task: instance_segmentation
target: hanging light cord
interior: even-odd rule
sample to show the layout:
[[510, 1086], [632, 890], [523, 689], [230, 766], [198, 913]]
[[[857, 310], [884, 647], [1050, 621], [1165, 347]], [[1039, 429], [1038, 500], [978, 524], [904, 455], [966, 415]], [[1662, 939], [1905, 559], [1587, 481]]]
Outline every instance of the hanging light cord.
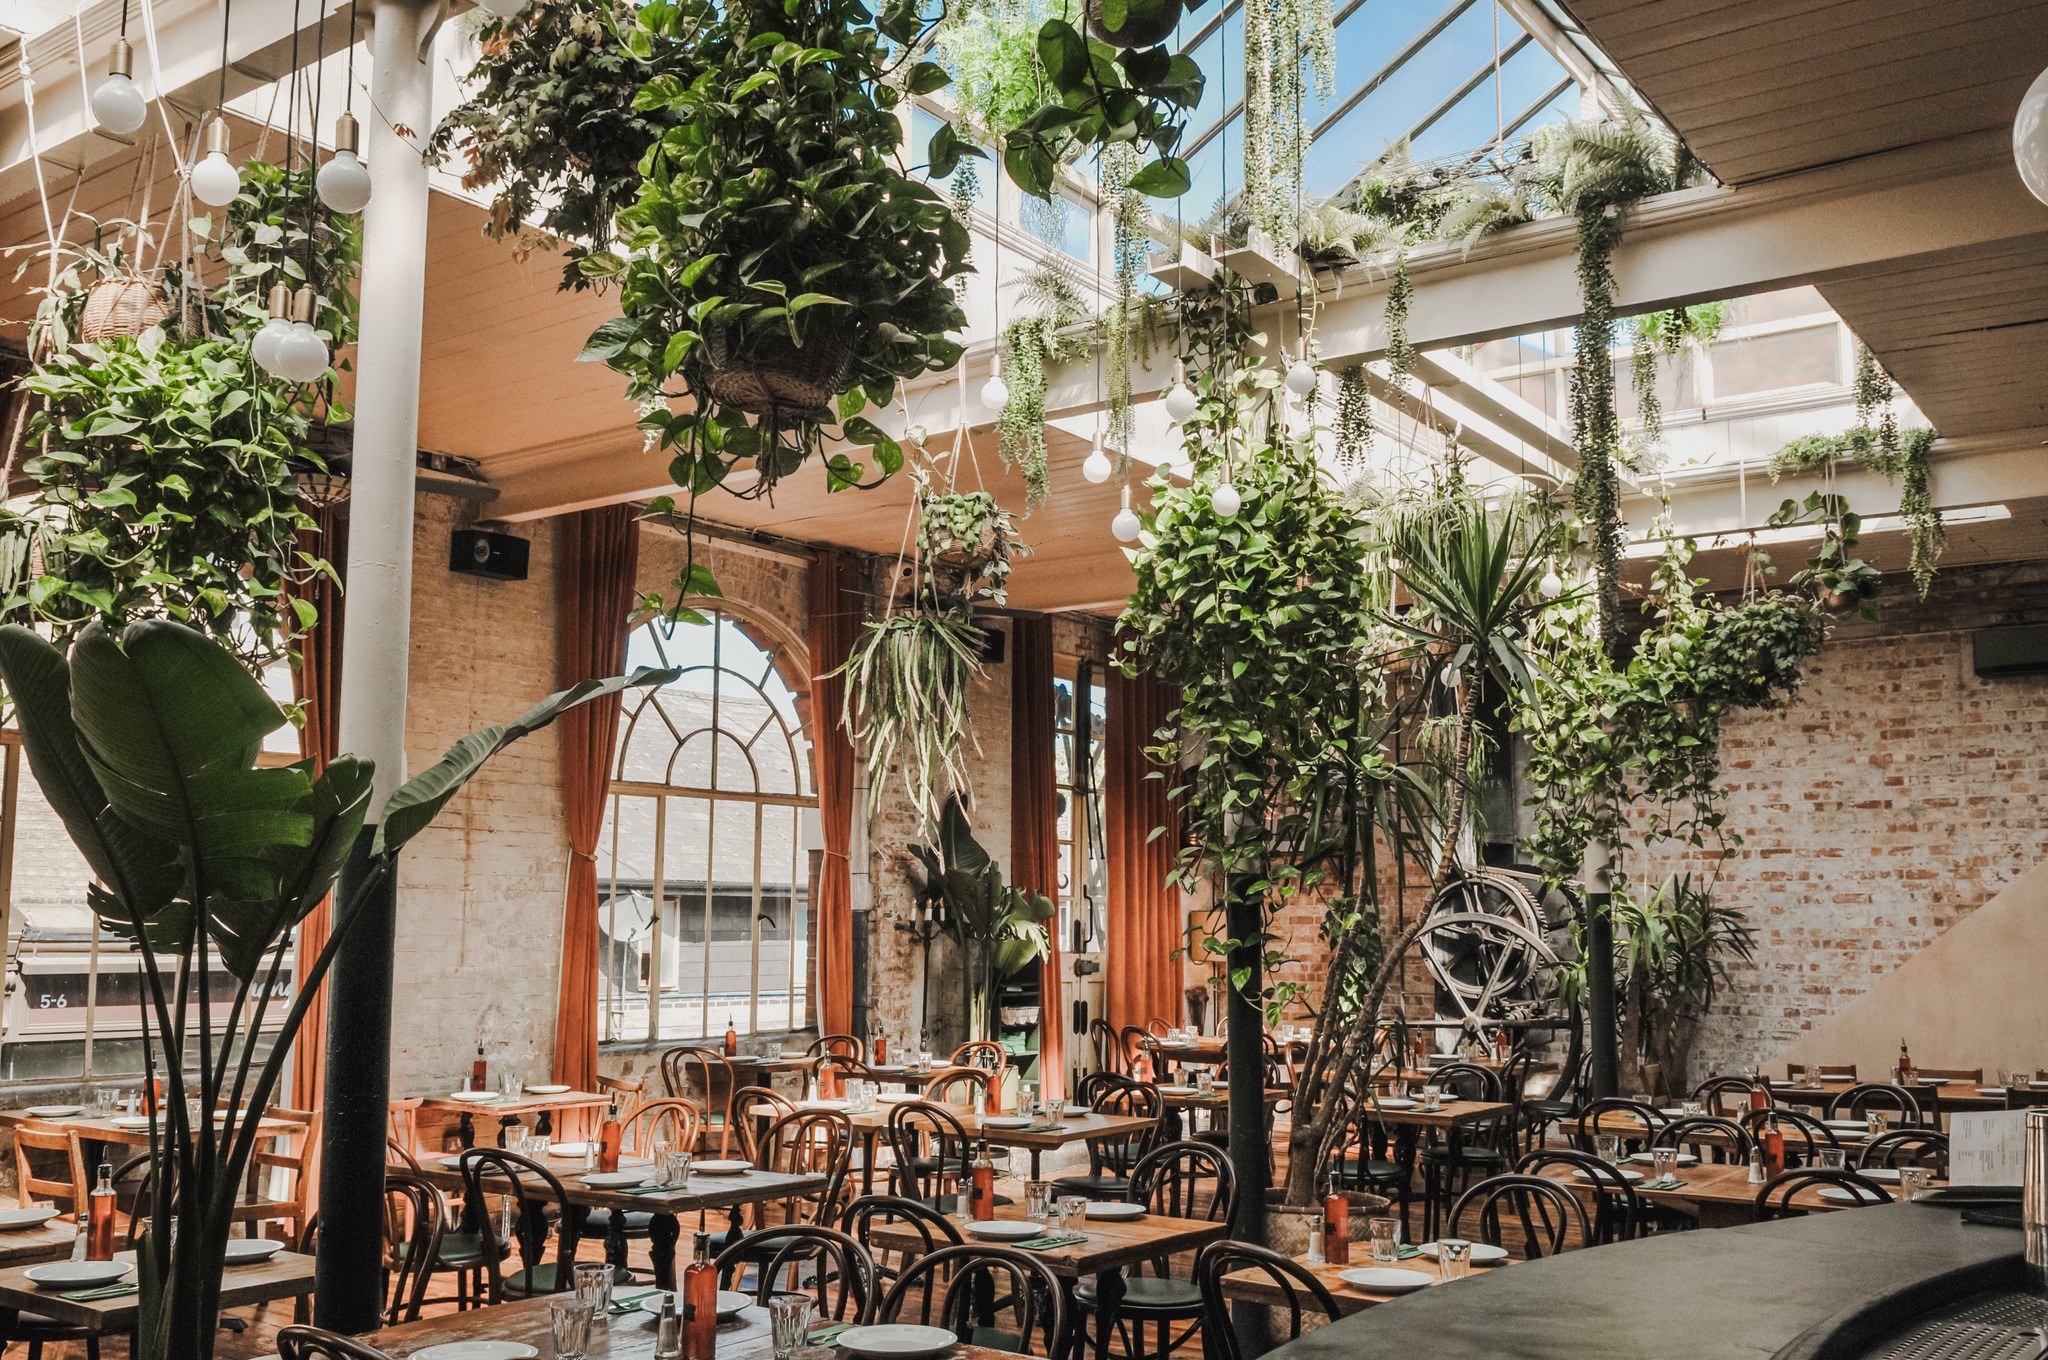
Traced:
[[306, 161], [306, 280], [309, 285], [315, 285], [316, 297], [319, 293], [315, 278], [314, 266], [318, 203], [316, 186], [318, 157], [317, 122], [324, 98], [325, 15], [323, 12], [316, 37], [316, 70], [311, 108], [308, 119]]
[[229, 26], [231, 14], [231, 0], [222, 0], [222, 13], [223, 17], [221, 47], [221, 58], [217, 91], [216, 116], [224, 117], [225, 94], [227, 81], [229, 42]]
[[357, 12], [357, 0], [350, 0], [346, 85], [345, 98], [345, 111], [352, 112], [352, 102], [355, 85], [354, 72], [354, 56], [358, 41]]
[[296, 142], [293, 134], [297, 125], [301, 79], [299, 41], [301, 26], [301, 0], [294, 0], [292, 37], [290, 51], [290, 73], [288, 80], [286, 122], [286, 151], [284, 167], [285, 185], [289, 188], [291, 174], [295, 165]]

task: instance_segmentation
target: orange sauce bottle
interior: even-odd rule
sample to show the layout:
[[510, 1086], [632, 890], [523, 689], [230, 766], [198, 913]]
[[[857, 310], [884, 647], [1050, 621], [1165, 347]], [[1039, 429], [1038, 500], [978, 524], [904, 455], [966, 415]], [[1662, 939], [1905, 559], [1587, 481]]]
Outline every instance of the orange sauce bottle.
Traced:
[[1324, 1202], [1324, 1250], [1326, 1263], [1334, 1265], [1344, 1265], [1349, 1263], [1348, 1221], [1350, 1206], [1348, 1197], [1342, 1189], [1337, 1177], [1332, 1175]]
[[598, 1170], [605, 1173], [616, 1172], [619, 1168], [622, 1134], [618, 1104], [615, 1096], [608, 1106], [605, 1118], [600, 1126], [598, 1157]]
[[969, 1204], [970, 1216], [975, 1221], [990, 1221], [994, 1216], [994, 1188], [993, 1165], [985, 1140], [980, 1145], [970, 1166], [971, 1179]]
[[1786, 1153], [1784, 1136], [1773, 1113], [1769, 1120], [1763, 1139], [1763, 1148], [1766, 1176], [1774, 1179], [1786, 1171]]
[[737, 1056], [738, 1036], [731, 1017], [729, 1016], [728, 1025], [723, 1041], [723, 1055], [729, 1058]]
[[114, 1257], [118, 1197], [111, 1183], [112, 1167], [103, 1161], [98, 1167], [97, 1184], [89, 1195], [88, 1228], [85, 1259], [93, 1261], [111, 1261]]
[[696, 1234], [694, 1258], [683, 1274], [683, 1360], [715, 1360], [717, 1327], [717, 1273], [709, 1254], [709, 1232], [700, 1229]]

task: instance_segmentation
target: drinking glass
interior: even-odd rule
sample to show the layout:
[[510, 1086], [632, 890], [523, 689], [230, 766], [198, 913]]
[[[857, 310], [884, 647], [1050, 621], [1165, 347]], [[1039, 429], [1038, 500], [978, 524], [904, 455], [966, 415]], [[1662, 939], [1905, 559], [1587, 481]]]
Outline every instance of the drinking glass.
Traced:
[[1215, 1077], [1212, 1069], [1205, 1067], [1196, 1070], [1195, 1081], [1195, 1086], [1197, 1094], [1205, 1098], [1213, 1094]]
[[1400, 1253], [1400, 1220], [1392, 1216], [1372, 1216], [1366, 1222], [1372, 1260], [1381, 1263], [1392, 1263], [1398, 1261]]
[[1020, 1116], [1034, 1116], [1037, 1110], [1037, 1089], [1035, 1084], [1026, 1082], [1019, 1085], [1016, 1113]]
[[1465, 1278], [1469, 1272], [1472, 1243], [1467, 1239], [1441, 1238], [1437, 1241], [1440, 1278], [1446, 1282]]
[[2029, 1074], [2022, 1070], [2013, 1070], [2005, 1075], [2005, 1081], [2008, 1090], [2024, 1090], [2028, 1084]]
[[1030, 1180], [1025, 1183], [1025, 1217], [1030, 1220], [1043, 1222], [1052, 1219], [1052, 1182], [1045, 1180]]
[[1067, 1102], [1063, 1099], [1052, 1099], [1045, 1102], [1043, 1113], [1048, 1121], [1058, 1121], [1064, 1118]]
[[770, 1297], [768, 1303], [771, 1325], [774, 1360], [787, 1360], [796, 1349], [806, 1343], [812, 1322], [814, 1304], [811, 1296], [795, 1293], [778, 1293]]
[[1876, 1110], [1866, 1111], [1866, 1128], [1869, 1136], [1874, 1137], [1884, 1133], [1889, 1126], [1890, 1116], [1887, 1112]]
[[1701, 1117], [1704, 1113], [1704, 1106], [1702, 1102], [1695, 1100], [1689, 1100], [1681, 1103], [1681, 1116], [1686, 1118]]
[[693, 1155], [691, 1151], [684, 1149], [671, 1149], [662, 1165], [662, 1179], [664, 1185], [674, 1188], [688, 1188]]
[[508, 1102], [516, 1103], [520, 1101], [524, 1092], [524, 1082], [522, 1077], [506, 1077], [503, 1083], [503, 1094]]
[[588, 1351], [594, 1313], [590, 1303], [579, 1298], [551, 1302], [549, 1311], [556, 1360], [583, 1360]]
[[1816, 1149], [1814, 1153], [1815, 1165], [1817, 1169], [1828, 1171], [1842, 1171], [1845, 1166], [1845, 1151], [1838, 1147], [1822, 1147]]
[[1651, 1155], [1652, 1159], [1653, 1180], [1659, 1182], [1675, 1180], [1678, 1166], [1678, 1150], [1674, 1147], [1658, 1147], [1652, 1149]]
[[667, 1164], [668, 1155], [672, 1149], [672, 1141], [663, 1137], [651, 1140], [649, 1149], [651, 1165], [654, 1173], [658, 1174], [664, 1170]]
[[1060, 1196], [1057, 1201], [1058, 1219], [1058, 1228], [1061, 1235], [1085, 1236], [1085, 1229], [1087, 1197], [1078, 1195]]
[[1902, 1198], [1908, 1201], [1918, 1199], [1929, 1191], [1932, 1178], [1932, 1170], [1923, 1166], [1907, 1166], [1899, 1169], [1899, 1180]]
[[590, 1306], [594, 1318], [604, 1318], [611, 1303], [613, 1285], [612, 1268], [606, 1262], [576, 1262], [572, 1269], [574, 1299]]
[[1618, 1134], [1596, 1134], [1595, 1138], [1596, 1154], [1601, 1161], [1611, 1164], [1618, 1164], [1622, 1157], [1622, 1140]]
[[1422, 1086], [1421, 1096], [1424, 1107], [1434, 1110], [1441, 1107], [1443, 1099], [1442, 1087], [1431, 1084]]
[[1389, 1098], [1406, 1100], [1409, 1096], [1410, 1084], [1406, 1079], [1396, 1078], [1389, 1085]]

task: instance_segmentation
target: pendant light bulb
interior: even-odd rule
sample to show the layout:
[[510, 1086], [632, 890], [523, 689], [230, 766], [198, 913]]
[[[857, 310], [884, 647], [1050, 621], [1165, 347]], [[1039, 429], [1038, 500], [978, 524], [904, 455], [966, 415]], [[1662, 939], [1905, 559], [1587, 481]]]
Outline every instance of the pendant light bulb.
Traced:
[[1547, 564], [1546, 572], [1538, 584], [1539, 593], [1546, 599], [1556, 599], [1563, 593], [1564, 584], [1556, 569], [1555, 560], [1551, 559]]
[[109, 76], [92, 93], [90, 102], [93, 115], [101, 129], [116, 136], [126, 136], [140, 129], [147, 117], [147, 102], [132, 80], [133, 50], [125, 37], [116, 37], [112, 48]]
[[1104, 451], [1101, 432], [1098, 428], [1095, 434], [1092, 449], [1082, 465], [1083, 476], [1090, 484], [1102, 484], [1109, 479], [1113, 471], [1112, 463]]
[[1001, 375], [1001, 358], [999, 350], [993, 358], [989, 377], [980, 390], [980, 398], [984, 406], [991, 411], [1000, 413], [1009, 401], [1009, 390]]
[[2028, 190], [2039, 200], [2048, 204], [2048, 71], [2044, 71], [2030, 86], [2020, 102], [2014, 124], [2013, 139], [2014, 155], [2021, 178]]
[[269, 317], [251, 340], [251, 356], [261, 369], [272, 375], [280, 375], [279, 343], [292, 332], [292, 323], [289, 317], [290, 291], [285, 284], [272, 285], [269, 295]]
[[293, 383], [303, 384], [315, 381], [328, 371], [330, 357], [327, 345], [312, 325], [313, 295], [309, 286], [302, 286], [294, 297], [292, 327], [277, 343], [278, 375]]
[[1113, 534], [1118, 541], [1127, 543], [1137, 540], [1142, 530], [1142, 522], [1132, 507], [1129, 485], [1125, 485], [1122, 492], [1121, 508], [1112, 521], [1111, 528]]
[[1455, 691], [1461, 687], [1462, 675], [1460, 668], [1453, 663], [1444, 667], [1440, 676], [1441, 681], [1445, 688]]
[[1287, 390], [1297, 397], [1305, 397], [1315, 390], [1317, 383], [1316, 369], [1307, 361], [1305, 344], [1302, 353], [1289, 365], [1284, 378], [1284, 384]]
[[1188, 384], [1184, 361], [1176, 358], [1174, 384], [1164, 396], [1164, 405], [1167, 416], [1174, 424], [1182, 424], [1195, 412], [1199, 400]]
[[224, 207], [233, 202], [240, 190], [239, 169], [228, 160], [229, 137], [227, 125], [222, 117], [217, 115], [208, 127], [205, 156], [190, 172], [190, 183], [193, 194], [203, 203], [213, 207]]
[[350, 113], [344, 112], [337, 118], [334, 155], [319, 169], [316, 178], [316, 191], [322, 203], [334, 212], [351, 215], [362, 212], [371, 197], [372, 183], [369, 173], [360, 158], [360, 125]]
[[1226, 519], [1234, 518], [1242, 507], [1242, 496], [1235, 487], [1226, 469], [1225, 477], [1214, 489], [1211, 495], [1211, 507], [1219, 517]]

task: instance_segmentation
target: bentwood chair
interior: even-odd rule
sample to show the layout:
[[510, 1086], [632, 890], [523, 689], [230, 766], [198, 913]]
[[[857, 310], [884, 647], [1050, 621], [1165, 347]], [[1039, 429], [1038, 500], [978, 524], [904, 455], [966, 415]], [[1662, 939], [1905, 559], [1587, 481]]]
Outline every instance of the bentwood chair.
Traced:
[[721, 1132], [731, 1117], [732, 1100], [739, 1086], [731, 1062], [718, 1050], [702, 1046], [683, 1046], [663, 1052], [660, 1069], [663, 1091], [667, 1097], [690, 1099], [700, 1112], [700, 1138]]
[[[1131, 1169], [1128, 1198], [1154, 1215], [1219, 1222], [1231, 1219], [1236, 1199], [1234, 1171], [1227, 1157], [1211, 1145], [1194, 1140], [1162, 1144], [1144, 1155]], [[1135, 1357], [1142, 1352], [1146, 1324], [1158, 1326], [1158, 1357], [1169, 1357], [1194, 1334], [1192, 1325], [1176, 1338], [1172, 1332], [1175, 1323], [1199, 1323], [1203, 1317], [1202, 1293], [1196, 1281], [1172, 1278], [1169, 1261], [1163, 1257], [1150, 1261], [1151, 1274], [1141, 1265], [1127, 1270], [1126, 1293], [1119, 1311], [1122, 1324], [1136, 1333], [1125, 1337], [1124, 1354]], [[1098, 1310], [1099, 1294], [1094, 1278], [1076, 1281], [1071, 1292], [1081, 1312], [1092, 1314]]]
[[1591, 1101], [1579, 1112], [1571, 1127], [1571, 1144], [1581, 1152], [1594, 1153], [1599, 1149], [1595, 1138], [1602, 1134], [1614, 1134], [1620, 1137], [1625, 1150], [1632, 1152], [1648, 1147], [1658, 1131], [1671, 1121], [1658, 1108], [1644, 1101], [1625, 1097], [1607, 1097]]
[[[82, 1223], [88, 1192], [82, 1147], [75, 1133], [31, 1120], [14, 1131], [18, 1202], [28, 1208], [41, 1199], [61, 1200], [68, 1206], [68, 1213]], [[0, 1313], [0, 1351], [15, 1342], [26, 1343], [29, 1360], [40, 1360], [45, 1344], [85, 1343], [88, 1360], [99, 1360], [98, 1332], [64, 1324], [36, 1313]], [[45, 1163], [40, 1173], [34, 1166], [37, 1162]], [[30, 1151], [40, 1155], [31, 1160]], [[61, 1156], [61, 1163], [49, 1154]]]
[[[482, 1252], [491, 1303], [568, 1291], [572, 1286], [572, 1271], [584, 1233], [584, 1216], [573, 1212], [558, 1214], [555, 1260], [544, 1261], [549, 1243], [548, 1215], [553, 1206], [570, 1203], [561, 1181], [550, 1170], [529, 1159], [495, 1148], [472, 1148], [461, 1154], [458, 1165], [468, 1203], [482, 1214], [492, 1194], [504, 1199], [510, 1212], [509, 1244], [521, 1263], [517, 1270], [504, 1269], [510, 1254], [488, 1249]], [[615, 1281], [626, 1284], [632, 1277], [622, 1268], [614, 1268]], [[485, 1191], [486, 1176], [505, 1186]], [[485, 1217], [485, 1240], [497, 1240]]]
[[1857, 1080], [1857, 1065], [1853, 1063], [1847, 1064], [1804, 1064], [1787, 1062], [1787, 1079], [1795, 1082], [1810, 1078], [1824, 1082], [1845, 1081], [1854, 1084]]
[[1735, 1120], [1705, 1115], [1679, 1118], [1657, 1133], [1652, 1147], [1666, 1147], [1695, 1156], [1701, 1163], [1746, 1164], [1752, 1144], [1750, 1134]]
[[971, 1141], [959, 1119], [947, 1107], [922, 1100], [899, 1103], [891, 1109], [885, 1130], [892, 1157], [890, 1192], [895, 1196], [915, 1200], [943, 1213], [954, 1209], [959, 1185], [969, 1173]]
[[806, 1056], [837, 1056], [850, 1058], [864, 1064], [867, 1060], [867, 1048], [864, 1040], [849, 1034], [826, 1034], [806, 1047]]
[[[1732, 1119], [1738, 1118], [1752, 1108], [1752, 1096], [1759, 1085], [1747, 1078], [1736, 1076], [1714, 1076], [1702, 1082], [1692, 1090], [1690, 1099], [1701, 1104], [1705, 1115]], [[1768, 1086], [1764, 1085], [1766, 1105], [1775, 1103]]]
[[1092, 1199], [1109, 1200], [1123, 1199], [1129, 1191], [1131, 1170], [1155, 1145], [1165, 1105], [1157, 1087], [1136, 1082], [1102, 1090], [1093, 1101], [1097, 1114], [1148, 1120], [1146, 1127], [1124, 1137], [1091, 1141], [1088, 1145], [1090, 1168], [1088, 1174], [1056, 1178], [1052, 1183], [1055, 1196], [1080, 1194]]
[[930, 1103], [970, 1106], [977, 1094], [986, 1098], [991, 1090], [991, 1073], [986, 1069], [978, 1067], [947, 1067], [935, 1070], [926, 1081], [921, 1098]]
[[388, 1326], [418, 1320], [440, 1257], [449, 1218], [448, 1201], [438, 1187], [415, 1173], [395, 1170], [386, 1173], [387, 1268], [391, 1279], [384, 1319]]
[[1317, 1327], [1339, 1319], [1343, 1311], [1330, 1291], [1314, 1274], [1284, 1255], [1251, 1243], [1223, 1240], [1209, 1243], [1197, 1254], [1193, 1276], [1202, 1296], [1204, 1352], [1213, 1360], [1251, 1360], [1231, 1318], [1234, 1301], [1225, 1291], [1223, 1280], [1234, 1273], [1253, 1271], [1263, 1274], [1272, 1288], [1286, 1302], [1268, 1306], [1276, 1343], [1297, 1339], [1313, 1320]]
[[[1445, 1235], [1457, 1235], [1533, 1259], [1594, 1242], [1594, 1236], [1583, 1206], [1572, 1191], [1554, 1181], [1538, 1176], [1507, 1174], [1478, 1182], [1461, 1196], [1446, 1219]], [[1516, 1241], [1509, 1241], [1511, 1230], [1518, 1224], [1521, 1230]]]
[[773, 1294], [797, 1292], [811, 1295], [818, 1321], [864, 1324], [872, 1319], [879, 1294], [874, 1264], [865, 1248], [857, 1240], [833, 1228], [807, 1224], [784, 1224], [757, 1232], [728, 1245], [714, 1260], [721, 1289], [743, 1289], [764, 1306]]
[[804, 1110], [775, 1119], [762, 1137], [757, 1164], [765, 1171], [786, 1174], [824, 1176], [824, 1187], [756, 1205], [756, 1226], [767, 1227], [766, 1216], [772, 1211], [780, 1213], [782, 1222], [828, 1224], [835, 1221], [851, 1187], [848, 1167], [851, 1148], [851, 1128], [848, 1116], [838, 1111]]
[[1923, 1125], [1931, 1122], [1914, 1092], [1894, 1085], [1859, 1084], [1853, 1085], [1831, 1099], [1826, 1107], [1826, 1116], [1831, 1119], [1864, 1119], [1873, 1111], [1893, 1115], [1893, 1122], [1900, 1125]]
[[1523, 1176], [1541, 1176], [1554, 1168], [1562, 1177], [1544, 1177], [1555, 1181], [1563, 1177], [1589, 1184], [1597, 1193], [1586, 1244], [1593, 1245], [1630, 1241], [1642, 1234], [1647, 1208], [1626, 1176], [1617, 1167], [1593, 1155], [1573, 1150], [1552, 1148], [1528, 1153], [1516, 1162], [1513, 1173]]
[[1003, 1071], [1008, 1061], [1007, 1052], [1000, 1043], [987, 1040], [964, 1042], [953, 1051], [948, 1060], [948, 1065], [958, 1067], [976, 1067], [994, 1073]]
[[[897, 1280], [910, 1263], [942, 1247], [960, 1245], [964, 1241], [952, 1217], [920, 1201], [892, 1195], [867, 1195], [855, 1199], [843, 1210], [837, 1227], [866, 1247], [875, 1266], [877, 1279], [885, 1286]], [[895, 1248], [877, 1245], [874, 1239], [877, 1224], [894, 1230], [899, 1236], [916, 1234], [918, 1245]]]
[[1151, 1051], [1149, 1042], [1153, 1036], [1143, 1026], [1125, 1025], [1119, 1031], [1119, 1044], [1123, 1057], [1121, 1070], [1142, 1078], [1149, 1067], [1152, 1081], [1161, 1080], [1160, 1064]]
[[1755, 1144], [1764, 1143], [1769, 1125], [1774, 1119], [1784, 1140], [1788, 1165], [1808, 1166], [1814, 1161], [1815, 1153], [1824, 1148], [1840, 1148], [1840, 1143], [1834, 1131], [1820, 1119], [1791, 1107], [1776, 1107], [1751, 1111], [1739, 1120]]
[[960, 1245], [940, 1248], [915, 1259], [888, 1289], [876, 1313], [876, 1321], [940, 1327], [952, 1332], [961, 1342], [1026, 1355], [1062, 1356], [1067, 1353], [1068, 1337], [1064, 1292], [1061, 1283], [1042, 1259], [1015, 1249], [981, 1245]]
[[1856, 1160], [1857, 1168], [1867, 1172], [1873, 1170], [1894, 1170], [1907, 1166], [1920, 1166], [1929, 1169], [1937, 1179], [1945, 1179], [1948, 1173], [1949, 1157], [1949, 1139], [1947, 1134], [1933, 1129], [1915, 1128], [1888, 1131], [1866, 1142]]
[[[688, 1099], [666, 1098], [645, 1102], [624, 1119], [622, 1130], [622, 1148], [631, 1155], [651, 1157], [654, 1145], [659, 1142], [677, 1150], [694, 1151], [699, 1147], [700, 1119], [698, 1108]], [[615, 1233], [631, 1240], [651, 1236], [652, 1212], [623, 1211], [621, 1223], [615, 1229], [613, 1219], [618, 1211], [591, 1209], [585, 1212], [584, 1234], [600, 1241]]]
[[[1506, 1171], [1510, 1156], [1510, 1122], [1505, 1116], [1467, 1125], [1443, 1139], [1426, 1144], [1420, 1152], [1425, 1184], [1425, 1225], [1432, 1224], [1439, 1209], [1447, 1209], [1455, 1195], [1476, 1176], [1480, 1178]], [[1430, 1078], [1454, 1100], [1495, 1103], [1502, 1100], [1498, 1074], [1475, 1064], [1456, 1062], [1439, 1067]]]
[[280, 1330], [276, 1337], [279, 1360], [393, 1360], [389, 1354], [357, 1339], [307, 1325], [289, 1325]]
[[1126, 1068], [1117, 1031], [1099, 1016], [1089, 1021], [1088, 1034], [1095, 1071], [1120, 1074], [1126, 1074]]
[[1883, 1185], [1853, 1171], [1830, 1171], [1809, 1168], [1784, 1172], [1765, 1183], [1754, 1198], [1756, 1222], [1803, 1216], [1810, 1211], [1792, 1205], [1791, 1201], [1805, 1191], [1815, 1190], [1825, 1195], [1830, 1189], [1837, 1193], [1828, 1197], [1842, 1200], [1845, 1207], [1864, 1207], [1893, 1202], [1893, 1196]]
[[774, 1120], [797, 1112], [797, 1106], [785, 1096], [767, 1087], [746, 1086], [733, 1093], [729, 1121], [719, 1131], [719, 1158], [730, 1159], [736, 1151], [747, 1160], [759, 1161], [759, 1139]]
[[1976, 1086], [1982, 1085], [1984, 1078], [1984, 1070], [1981, 1066], [1967, 1069], [1931, 1068], [1915, 1068], [1916, 1077], [1923, 1080], [1930, 1078], [1946, 1082]]

